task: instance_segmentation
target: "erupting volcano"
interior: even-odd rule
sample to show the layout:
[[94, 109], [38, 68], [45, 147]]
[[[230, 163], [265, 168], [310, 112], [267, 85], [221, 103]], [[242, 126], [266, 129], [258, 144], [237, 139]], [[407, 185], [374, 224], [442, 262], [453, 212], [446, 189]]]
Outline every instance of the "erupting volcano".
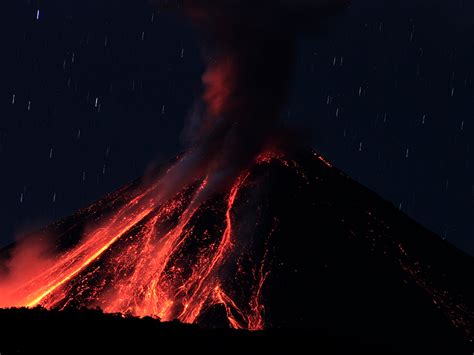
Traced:
[[[26, 281], [22, 276], [4, 284], [0, 305], [29, 306], [41, 305], [47, 308], [63, 308], [71, 305], [93, 307], [97, 306], [106, 311], [139, 316], [150, 315], [165, 320], [177, 319], [187, 323], [197, 322], [212, 305], [223, 304], [227, 320], [233, 328], [263, 329], [265, 308], [261, 300], [263, 287], [269, 272], [269, 252], [266, 240], [271, 237], [275, 222], [265, 232], [266, 238], [254, 238], [248, 226], [234, 225], [234, 205], [251, 182], [251, 170], [279, 154], [268, 149], [282, 105], [286, 99], [296, 33], [310, 28], [346, 5], [346, 0], [283, 1], [277, 4], [267, 1], [228, 0], [224, 1], [184, 0], [180, 1], [156, 1], [157, 8], [182, 12], [189, 17], [201, 34], [208, 67], [203, 76], [204, 92], [188, 126], [190, 148], [172, 165], [139, 188], [120, 192], [106, 204], [90, 207], [97, 214], [103, 214], [103, 207], [110, 211], [108, 216], [86, 221], [83, 235], [51, 258], [39, 258], [36, 266], [32, 264]], [[310, 9], [313, 16], [308, 20], [303, 13]], [[253, 228], [261, 228], [255, 219]], [[13, 268], [20, 263], [12, 261]], [[202, 220], [213, 222], [196, 223]]]
[[[88, 227], [81, 239], [49, 261], [43, 260], [49, 266], [23, 284], [2, 288], [1, 305], [32, 307], [38, 305], [50, 308], [73, 306], [100, 307], [107, 312], [129, 314], [136, 316], [153, 316], [165, 320], [177, 319], [187, 323], [196, 322], [213, 304], [223, 304], [230, 325], [235, 328], [262, 329], [264, 325], [264, 306], [261, 301], [261, 291], [269, 271], [266, 239], [251, 241], [252, 236], [233, 225], [234, 215], [234, 204], [251, 182], [249, 171], [245, 171], [236, 180], [228, 192], [197, 204], [196, 199], [208, 183], [207, 179], [196, 181], [165, 203], [157, 203], [155, 196], [159, 181], [137, 188], [128, 188], [87, 209], [79, 220], [88, 223], [98, 219], [94, 227]], [[248, 284], [242, 293], [229, 285], [244, 279]], [[277, 157], [270, 153], [265, 153], [257, 158], [257, 165]], [[70, 238], [80, 226], [76, 226], [59, 237]], [[110, 210], [108, 217], [102, 217], [103, 209]]]
[[[50, 309], [89, 308], [99, 307], [107, 312], [138, 316], [150, 315], [165, 320], [177, 320], [209, 327], [245, 328], [253, 330], [284, 327], [328, 329], [335, 334], [357, 335], [368, 342], [395, 344], [397, 350], [427, 349], [452, 351], [466, 346], [473, 337], [473, 308], [474, 290], [469, 276], [474, 270], [474, 260], [411, 220], [392, 205], [348, 178], [318, 154], [305, 150], [282, 153], [272, 148], [259, 155], [251, 166], [242, 173], [227, 190], [213, 193], [208, 199], [197, 202], [196, 198], [206, 187], [207, 179], [197, 180], [162, 204], [155, 200], [161, 176], [171, 169], [164, 168], [113, 193], [96, 203], [26, 239], [20, 245], [4, 250], [5, 265], [12, 272], [1, 281], [0, 306], [43, 306]], [[38, 246], [39, 234], [49, 241], [48, 256]]]
[[204, 93], [193, 114], [188, 128], [190, 148], [172, 163], [125, 187], [71, 216], [3, 251], [0, 307], [42, 306], [48, 309], [99, 308], [106, 312], [140, 317], [151, 316], [166, 321], [177, 320], [204, 326], [254, 330], [276, 327], [295, 327], [328, 329], [333, 333], [353, 335], [370, 342], [391, 344], [400, 350], [466, 348], [473, 337], [474, 290], [470, 278], [474, 270], [473, 260], [414, 222], [391, 205], [345, 176], [317, 153], [276, 138], [275, 125], [287, 93], [296, 34], [321, 24], [322, 20], [344, 8], [347, 2], [343, 0], [271, 1], [229, 0], [225, 1], [186, 0], [158, 2], [158, 6], [183, 10], [191, 19], [202, 35], [208, 67], [203, 77]]

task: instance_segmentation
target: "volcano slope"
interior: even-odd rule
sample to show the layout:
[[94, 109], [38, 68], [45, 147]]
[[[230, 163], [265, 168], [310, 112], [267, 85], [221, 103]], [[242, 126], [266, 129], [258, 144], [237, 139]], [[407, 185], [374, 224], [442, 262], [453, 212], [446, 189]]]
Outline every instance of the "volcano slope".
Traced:
[[[221, 192], [198, 204], [193, 203], [193, 195], [207, 183], [205, 179], [185, 188], [171, 201], [157, 205], [151, 197], [154, 183], [163, 172], [158, 171], [121, 189], [86, 208], [27, 238], [18, 246], [11, 246], [3, 251], [0, 305], [4, 307], [39, 306], [55, 310], [98, 307], [107, 312], [139, 317], [150, 316], [167, 321], [177, 320], [184, 323], [196, 323], [204, 328], [230, 328], [256, 330], [286, 329], [307, 334], [311, 328], [341, 339], [355, 339], [362, 344], [380, 344], [397, 353], [471, 353], [473, 334], [474, 260], [409, 218], [389, 203], [337, 170], [321, 156], [308, 150], [283, 154], [270, 149], [259, 156], [251, 167], [236, 179], [229, 191]], [[29, 274], [23, 278], [13, 271], [19, 264], [20, 255], [27, 255]], [[42, 239], [49, 240], [48, 256], [29, 250]]]

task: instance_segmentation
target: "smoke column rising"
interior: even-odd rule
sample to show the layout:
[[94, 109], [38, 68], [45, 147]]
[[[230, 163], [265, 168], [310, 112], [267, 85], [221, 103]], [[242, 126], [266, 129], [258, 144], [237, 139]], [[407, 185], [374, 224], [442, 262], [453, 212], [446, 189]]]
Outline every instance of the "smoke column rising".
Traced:
[[[253, 261], [252, 282], [246, 296], [233, 299], [226, 288], [226, 280], [236, 280], [241, 269], [231, 271], [230, 265], [235, 266], [246, 246], [234, 225], [232, 211], [240, 191], [246, 186], [250, 164], [266, 161], [266, 157], [258, 159], [271, 135], [282, 105], [286, 100], [296, 36], [301, 31], [317, 27], [320, 21], [344, 6], [342, 1], [309, 2], [229, 1], [182, 1], [172, 7], [185, 13], [200, 31], [208, 67], [203, 76], [204, 92], [194, 116], [197, 120], [193, 126], [189, 150], [164, 174], [133, 192], [115, 195], [107, 205], [111, 212], [109, 216], [102, 216], [82, 232], [81, 240], [72, 247], [52, 255], [44, 253], [52, 249], [47, 245], [26, 245], [15, 250], [0, 278], [0, 306], [41, 306], [63, 309], [69, 305], [98, 306], [107, 312], [130, 313], [137, 316], [152, 315], [165, 320], [177, 319], [187, 323], [196, 323], [206, 306], [223, 303], [229, 323], [235, 328], [260, 329], [264, 326], [264, 307], [261, 303], [261, 290], [268, 274], [266, 251], [259, 262]], [[208, 196], [221, 190], [226, 193], [222, 221], [222, 228], [215, 224], [207, 234], [191, 226]], [[24, 254], [31, 262], [29, 273], [23, 275]], [[167, 2], [158, 6], [169, 8], [171, 3]], [[200, 247], [189, 249], [189, 244]]]
[[201, 195], [202, 200], [216, 190], [227, 188], [239, 173], [248, 166], [261, 151], [272, 133], [280, 111], [287, 98], [296, 37], [299, 32], [317, 30], [322, 21], [345, 8], [349, 0], [301, 0], [297, 1], [241, 0], [204, 0], [160, 1], [154, 0], [159, 9], [169, 9], [179, 11], [189, 17], [202, 36], [203, 50], [208, 66], [203, 76], [204, 92], [201, 100], [204, 107], [193, 115], [197, 120], [190, 129], [191, 148], [167, 174], [160, 190], [167, 194], [162, 198], [169, 198], [195, 179], [207, 175], [208, 183]]

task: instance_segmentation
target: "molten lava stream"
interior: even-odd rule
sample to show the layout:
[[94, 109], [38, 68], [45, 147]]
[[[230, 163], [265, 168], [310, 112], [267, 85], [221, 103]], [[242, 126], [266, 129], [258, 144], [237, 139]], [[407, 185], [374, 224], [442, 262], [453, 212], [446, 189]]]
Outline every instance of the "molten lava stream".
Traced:
[[182, 322], [193, 323], [200, 313], [203, 304], [209, 297], [211, 292], [217, 287], [216, 280], [212, 279], [213, 274], [217, 272], [223, 260], [233, 247], [232, 238], [232, 226], [231, 211], [234, 205], [235, 200], [240, 188], [247, 178], [249, 174], [247, 171], [243, 176], [239, 177], [232, 188], [227, 201], [227, 208], [225, 216], [226, 226], [215, 253], [209, 262], [194, 272], [192, 277], [183, 285], [182, 290], [185, 294], [193, 290], [190, 296], [185, 298], [186, 306], [179, 318]]
[[[239, 253], [235, 247], [240, 241], [233, 234], [233, 209], [238, 196], [250, 175], [250, 171], [245, 171], [235, 181], [225, 199], [223, 214], [223, 230], [216, 229], [210, 236], [193, 230], [204, 200], [201, 195], [209, 182], [205, 178], [197, 188], [185, 189], [165, 204], [158, 200], [156, 191], [159, 181], [133, 198], [115, 212], [108, 220], [89, 232], [78, 245], [57, 257], [51, 265], [21, 287], [13, 291], [17, 305], [32, 307], [39, 304], [47, 308], [64, 308], [71, 304], [90, 307], [99, 306], [106, 312], [158, 317], [165, 321], [176, 319], [186, 323], [195, 323], [213, 305], [222, 304], [231, 327], [255, 330], [264, 328], [262, 289], [269, 272], [267, 268], [268, 250], [265, 244], [265, 254], [259, 263], [253, 262], [252, 280], [253, 284], [249, 297], [226, 291], [226, 280], [237, 280], [236, 275], [229, 275], [227, 264], [234, 263]], [[273, 160], [279, 160], [283, 165], [289, 166], [280, 154], [266, 152], [256, 159], [257, 165], [266, 164]], [[176, 221], [164, 228], [172, 216], [180, 217]], [[193, 244], [195, 249], [186, 249]]]
[[126, 269], [134, 270], [126, 279], [118, 280], [114, 286], [115, 291], [108, 296], [103, 309], [107, 312], [130, 313], [139, 316], [153, 315], [165, 320], [175, 319], [172, 309], [175, 303], [173, 289], [175, 285], [170, 283], [170, 275], [164, 271], [172, 262], [173, 258], [179, 250], [180, 246], [185, 242], [187, 235], [185, 228], [198, 209], [194, 201], [197, 196], [208, 183], [205, 179], [196, 192], [193, 199], [181, 215], [176, 226], [162, 236], [157, 236], [156, 224], [164, 217], [160, 213], [146, 224], [143, 240], [140, 240], [139, 249], [132, 259], [128, 253], [123, 253], [118, 256], [116, 262]]
[[[177, 256], [183, 253], [180, 247], [192, 237], [190, 230], [186, 230], [190, 221], [195, 214], [197, 209], [192, 201], [183, 213], [177, 226], [153, 243], [156, 220], [151, 220], [147, 225], [142, 251], [132, 260], [125, 254], [120, 258], [119, 263], [126, 264], [125, 268], [133, 268], [133, 272], [128, 278], [118, 281], [115, 287], [116, 291], [105, 302], [104, 311], [113, 312], [129, 313], [140, 316], [151, 315], [159, 317], [165, 321], [176, 319], [188, 323], [195, 322], [205, 307], [219, 303], [224, 305], [230, 325], [235, 328], [247, 328], [250, 318], [260, 318], [254, 315], [245, 315], [221, 288], [220, 270], [226, 258], [233, 249], [231, 212], [238, 193], [248, 176], [248, 172], [237, 179], [228, 196], [225, 217], [225, 229], [220, 238], [216, 239], [214, 243], [200, 253], [197, 257], [197, 262], [184, 266], [179, 264]], [[184, 278], [179, 277], [178, 271], [184, 267], [190, 268], [188, 277]], [[240, 322], [234, 317], [233, 313], [239, 314]], [[203, 182], [201, 189], [206, 186]], [[199, 196], [199, 190], [195, 196]], [[241, 324], [242, 320], [246, 325]]]
[[86, 236], [82, 242], [77, 246], [61, 255], [53, 262], [51, 266], [17, 289], [11, 292], [14, 296], [16, 306], [24, 306], [31, 307], [41, 304], [46, 307], [50, 306], [41, 302], [47, 297], [76, 276], [107, 250], [115, 242], [135, 225], [154, 210], [153, 200], [149, 196], [155, 187], [151, 187], [144, 192], [133, 198], [114, 215], [109, 221]]

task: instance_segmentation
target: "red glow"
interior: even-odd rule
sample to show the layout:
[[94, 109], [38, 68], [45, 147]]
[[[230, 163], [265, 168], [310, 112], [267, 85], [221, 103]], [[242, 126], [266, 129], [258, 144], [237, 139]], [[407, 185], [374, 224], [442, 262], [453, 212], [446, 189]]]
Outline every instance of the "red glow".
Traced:
[[206, 87], [206, 90], [203, 96], [209, 111], [215, 117], [224, 113], [223, 110], [229, 110], [233, 109], [231, 97], [234, 91], [235, 70], [233, 60], [230, 58], [221, 58], [208, 68], [202, 79]]
[[[106, 312], [158, 317], [165, 321], [177, 319], [186, 323], [194, 323], [213, 305], [221, 304], [224, 308], [229, 324], [234, 328], [255, 330], [264, 328], [264, 306], [262, 302], [262, 289], [267, 278], [269, 257], [267, 251], [260, 261], [255, 262], [253, 273], [253, 286], [248, 299], [234, 299], [233, 293], [224, 282], [237, 276], [227, 274], [225, 263], [235, 263], [237, 239], [234, 233], [233, 209], [242, 189], [246, 184], [250, 174], [246, 170], [234, 182], [225, 199], [225, 206], [222, 212], [222, 230], [195, 232], [193, 221], [203, 207], [199, 194], [208, 184], [207, 179], [203, 179], [197, 188], [188, 187], [164, 205], [155, 199], [158, 182], [152, 184], [115, 210], [113, 214], [98, 225], [90, 227], [77, 245], [57, 256], [33, 260], [28, 267], [36, 271], [26, 279], [17, 280], [13, 289], [10, 284], [0, 283], [0, 306], [23, 306], [32, 307], [39, 305], [49, 308], [62, 308], [77, 303], [81, 306], [100, 307]], [[267, 163], [274, 159], [282, 159], [279, 154], [267, 152], [256, 158], [257, 164]], [[189, 245], [197, 245], [191, 253]]]

